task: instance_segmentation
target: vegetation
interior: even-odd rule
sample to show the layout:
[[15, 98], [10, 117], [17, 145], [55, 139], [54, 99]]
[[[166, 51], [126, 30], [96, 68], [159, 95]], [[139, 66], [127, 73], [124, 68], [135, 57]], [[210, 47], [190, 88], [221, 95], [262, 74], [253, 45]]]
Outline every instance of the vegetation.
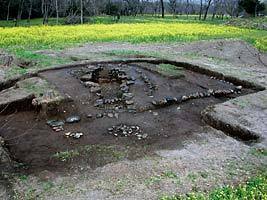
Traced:
[[80, 43], [91, 42], [123, 41], [136, 43], [145, 42], [160, 42], [189, 41], [204, 40], [222, 38], [240, 38], [252, 42], [258, 49], [267, 50], [267, 39], [265, 31], [257, 30], [253, 30], [221, 25], [202, 24], [192, 23], [169, 23], [161, 22], [155, 23], [151, 23], [116, 24], [106, 25], [101, 24], [93, 25], [63, 26], [36, 26], [28, 27], [6, 28], [0, 28], [0, 48], [20, 47], [36, 49], [41, 49], [60, 48]]
[[240, 184], [237, 186], [228, 186], [216, 189], [207, 194], [203, 193], [191, 193], [184, 195], [165, 196], [160, 199], [163, 200], [257, 200], [255, 199], [262, 200], [266, 200], [267, 198], [267, 174], [262, 174], [264, 175], [259, 175], [249, 180], [244, 184]]

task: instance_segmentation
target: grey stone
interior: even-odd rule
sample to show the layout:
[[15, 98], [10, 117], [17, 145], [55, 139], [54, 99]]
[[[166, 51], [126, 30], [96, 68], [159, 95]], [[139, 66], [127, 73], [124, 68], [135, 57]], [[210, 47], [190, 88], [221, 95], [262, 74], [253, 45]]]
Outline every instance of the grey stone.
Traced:
[[84, 82], [88, 82], [88, 81], [92, 80], [92, 74], [90, 73], [88, 74], [86, 74], [81, 77], [80, 76], [80, 80]]
[[74, 115], [75, 116], [71, 116], [66, 119], [66, 123], [77, 123], [81, 120], [80, 116]]
[[90, 88], [93, 87], [99, 87], [101, 86], [97, 83], [91, 81], [88, 81], [83, 83], [86, 87]]
[[95, 87], [91, 87], [90, 90], [91, 93], [96, 93], [101, 92], [101, 87], [99, 86], [93, 86]]
[[123, 93], [122, 98], [122, 99], [126, 100], [130, 100], [134, 97], [133, 93]]
[[51, 127], [56, 127], [63, 126], [64, 125], [64, 121], [60, 120], [59, 121], [57, 120], [48, 120], [47, 122], [47, 126], [48, 125]]
[[134, 101], [130, 100], [127, 100], [125, 101], [126, 105], [130, 105], [134, 104]]
[[103, 118], [105, 116], [101, 113], [98, 113], [96, 116], [96, 118]]

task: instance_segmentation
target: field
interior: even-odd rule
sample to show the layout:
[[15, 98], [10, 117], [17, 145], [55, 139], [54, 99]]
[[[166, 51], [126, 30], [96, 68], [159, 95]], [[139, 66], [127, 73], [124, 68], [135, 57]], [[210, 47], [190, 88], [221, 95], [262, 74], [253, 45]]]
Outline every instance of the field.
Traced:
[[[34, 26], [26, 27], [4, 28], [0, 28], [0, 47], [5, 48], [12, 49], [12, 47], [20, 47], [34, 49], [39, 49], [62, 48], [69, 46], [87, 42], [100, 42], [119, 41], [135, 43], [169, 42], [188, 42], [192, 41], [216, 39], [229, 38], [233, 38], [242, 39], [251, 43], [261, 50], [266, 51], [267, 49], [267, 40], [266, 31], [262, 30], [250, 29], [230, 26], [226, 26], [219, 21], [209, 21], [204, 23], [192, 20], [187, 21], [182, 19], [167, 18], [166, 20], [158, 19], [151, 20], [151, 17], [131, 18], [123, 20], [119, 23], [110, 24], [109, 18], [100, 19], [100, 18], [95, 20], [94, 24], [67, 26], [62, 25], [56, 26]], [[102, 21], [109, 24], [101, 24]]]

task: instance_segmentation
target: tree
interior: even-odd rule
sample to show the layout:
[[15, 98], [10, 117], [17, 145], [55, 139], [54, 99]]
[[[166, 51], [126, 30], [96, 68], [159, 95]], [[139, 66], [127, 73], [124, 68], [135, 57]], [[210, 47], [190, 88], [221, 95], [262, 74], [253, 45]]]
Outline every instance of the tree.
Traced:
[[260, 2], [259, 0], [240, 0], [239, 3], [240, 8], [244, 9], [247, 13], [253, 16], [257, 16], [259, 11], [261, 11], [265, 10], [265, 4]]
[[7, 22], [9, 20], [10, 10], [11, 0], [8, 1], [7, 12]]
[[200, 7], [199, 16], [199, 20], [203, 19], [202, 18], [203, 4], [203, 0], [200, 0]]
[[171, 10], [171, 12], [175, 15], [176, 14], [177, 0], [169, 0], [169, 6]]
[[80, 0], [80, 10], [81, 16], [80, 14], [81, 24], [83, 24], [83, 0]]
[[206, 20], [208, 12], [209, 9], [211, 4], [212, 0], [208, 0], [207, 5], [205, 11], [204, 17], [203, 20]]
[[163, 0], [160, 0], [161, 6], [161, 10], [162, 18], [166, 17], [165, 16], [165, 14], [164, 1]]

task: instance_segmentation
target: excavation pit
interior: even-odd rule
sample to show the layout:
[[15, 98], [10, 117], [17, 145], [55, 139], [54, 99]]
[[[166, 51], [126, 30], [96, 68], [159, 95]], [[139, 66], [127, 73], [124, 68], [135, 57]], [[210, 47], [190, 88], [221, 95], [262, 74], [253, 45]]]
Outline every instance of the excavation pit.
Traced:
[[[10, 152], [14, 159], [25, 164], [34, 170], [46, 169], [53, 170], [64, 167], [76, 165], [78, 163], [84, 163], [93, 168], [123, 158], [133, 159], [152, 154], [157, 149], [175, 148], [187, 141], [197, 139], [197, 135], [206, 125], [201, 119], [201, 112], [208, 106], [223, 102], [232, 98], [254, 92], [252, 89], [243, 88], [238, 85], [203, 74], [179, 67], [161, 63], [115, 63], [98, 64], [47, 71], [39, 75], [44, 78], [55, 86], [60, 93], [73, 101], [59, 105], [56, 115], [49, 112], [45, 119], [35, 111], [19, 112], [10, 115], [0, 116], [1, 125], [0, 132]], [[60, 152], [66, 152], [74, 155], [63, 160], [59, 158]]]

